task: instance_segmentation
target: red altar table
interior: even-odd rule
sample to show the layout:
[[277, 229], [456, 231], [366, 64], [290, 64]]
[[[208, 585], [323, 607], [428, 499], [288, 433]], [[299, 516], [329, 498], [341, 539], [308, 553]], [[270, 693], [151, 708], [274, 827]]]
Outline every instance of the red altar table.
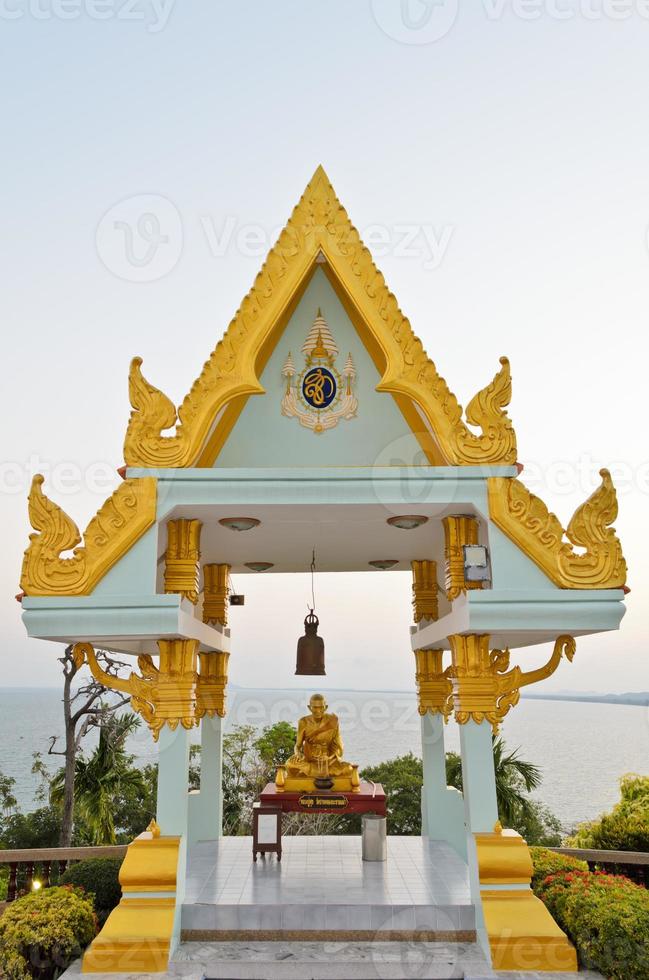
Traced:
[[260, 801], [263, 806], [279, 807], [285, 812], [302, 812], [357, 814], [374, 813], [380, 816], [386, 816], [386, 799], [385, 792], [381, 784], [361, 782], [358, 792], [346, 791], [280, 791], [274, 783], [267, 783], [260, 795]]

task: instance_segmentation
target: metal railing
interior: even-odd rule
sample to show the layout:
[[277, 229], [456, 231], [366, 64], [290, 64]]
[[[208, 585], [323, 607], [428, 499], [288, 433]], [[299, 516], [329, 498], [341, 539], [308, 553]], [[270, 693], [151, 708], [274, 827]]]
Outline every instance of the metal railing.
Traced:
[[603, 870], [609, 873], [624, 875], [645, 888], [649, 887], [649, 852], [640, 852], [613, 850], [585, 849], [562, 847], [552, 847], [548, 849], [554, 852], [586, 861], [590, 870]]
[[123, 859], [127, 849], [126, 845], [110, 846], [57, 848], [0, 850], [0, 871], [3, 866], [8, 866], [7, 903], [13, 902], [16, 898], [33, 890], [35, 880], [43, 887], [47, 887], [56, 882], [71, 863], [93, 858], [106, 858]]

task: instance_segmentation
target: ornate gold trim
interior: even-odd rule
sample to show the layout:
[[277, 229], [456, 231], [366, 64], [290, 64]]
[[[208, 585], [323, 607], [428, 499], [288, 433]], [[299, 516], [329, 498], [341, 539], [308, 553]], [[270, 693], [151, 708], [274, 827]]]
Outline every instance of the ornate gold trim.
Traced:
[[[187, 467], [195, 464], [220, 412], [237, 397], [264, 393], [256, 371], [276, 338], [276, 332], [318, 260], [323, 257], [346, 299], [363, 321], [382, 362], [383, 377], [377, 389], [410, 399], [420, 408], [429, 425], [443, 461], [450, 465], [512, 463], [516, 460], [516, 437], [506, 409], [511, 397], [511, 378], [508, 359], [500, 358], [501, 367], [490, 384], [475, 395], [466, 408], [466, 421], [481, 430], [479, 436], [473, 433], [462, 418], [462, 408], [426, 354], [347, 215], [322, 167], [318, 167], [236, 315], [178, 410], [167, 396], [150, 384], [141, 373], [142, 358], [135, 358], [130, 366], [129, 391], [132, 409], [124, 446], [125, 461], [130, 466], [157, 467]], [[166, 436], [162, 432], [176, 425], [175, 434]]]
[[159, 666], [155, 665], [150, 655], [140, 655], [137, 660], [141, 674], [131, 673], [127, 679], [107, 673], [102, 669], [97, 660], [93, 646], [89, 643], [77, 643], [72, 651], [78, 668], [86, 661], [94, 678], [109, 689], [119, 691], [130, 695], [132, 709], [140, 714], [151, 730], [154, 741], [158, 741], [160, 731], [166, 725], [173, 731], [180, 725], [187, 730], [198, 725], [201, 716], [197, 706], [197, 694], [198, 684], [197, 661], [199, 641], [188, 639], [161, 639], [157, 641], [160, 653]]
[[198, 679], [198, 704], [197, 711], [198, 717], [213, 716], [225, 717], [226, 711], [226, 691], [228, 679], [228, 671], [229, 653], [223, 652], [199, 652], [200, 671]]
[[[107, 500], [88, 524], [83, 536], [83, 545], [78, 547], [82, 540], [77, 526], [67, 514], [42, 492], [43, 475], [34, 475], [28, 500], [30, 523], [37, 533], [30, 535], [30, 543], [24, 554], [20, 585], [26, 596], [73, 596], [88, 595], [107, 572], [156, 521], [157, 480], [152, 477], [125, 480]], [[72, 558], [61, 558], [61, 553], [74, 549]]]
[[465, 577], [464, 546], [478, 544], [479, 528], [478, 518], [468, 515], [452, 515], [444, 518], [442, 522], [445, 536], [445, 581], [447, 598], [451, 602], [467, 590], [482, 589], [482, 581], [467, 581]]
[[547, 678], [555, 672], [563, 656], [571, 663], [573, 659], [577, 644], [572, 636], [562, 635], [555, 641], [553, 652], [546, 664], [534, 670], [523, 672], [519, 666], [509, 669], [510, 653], [509, 649], [489, 651], [489, 634], [455, 634], [448, 637], [451, 647], [453, 664], [447, 673], [452, 682], [455, 719], [460, 725], [472, 720], [479, 724], [486, 720], [490, 722], [495, 732], [510, 709], [519, 702], [521, 688]]
[[168, 542], [165, 557], [164, 584], [165, 593], [178, 593], [196, 605], [198, 599], [200, 562], [200, 540], [202, 524], [199, 520], [181, 518], [167, 521]]
[[212, 563], [203, 565], [203, 605], [202, 614], [203, 622], [207, 624], [218, 623], [226, 627], [228, 620], [228, 578], [231, 566], [227, 564], [217, 564]]
[[[586, 501], [575, 511], [565, 532], [560, 522], [540, 498], [531, 493], [520, 480], [508, 478], [488, 478], [489, 515], [495, 524], [559, 587], [569, 589], [589, 589], [620, 588], [625, 585], [627, 569], [620, 542], [611, 526], [618, 513], [617, 496], [609, 471], [601, 468], [602, 483]], [[583, 553], [576, 553], [573, 546], [584, 549]]]
[[432, 714], [442, 714], [446, 723], [453, 709], [453, 690], [450, 675], [451, 667], [443, 668], [443, 649], [420, 649], [415, 651], [416, 667], [416, 682], [418, 694], [418, 713], [423, 716], [428, 712]]
[[413, 578], [412, 591], [413, 618], [415, 623], [419, 623], [424, 618], [435, 622], [438, 618], [438, 597], [437, 574], [437, 563], [432, 560], [412, 560], [411, 565]]

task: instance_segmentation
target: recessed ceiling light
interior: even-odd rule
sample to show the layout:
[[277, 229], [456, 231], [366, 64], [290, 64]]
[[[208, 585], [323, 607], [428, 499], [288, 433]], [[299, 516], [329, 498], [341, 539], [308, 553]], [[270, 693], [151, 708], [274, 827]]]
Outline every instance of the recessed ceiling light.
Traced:
[[380, 560], [372, 560], [367, 563], [378, 570], [387, 570], [393, 567], [398, 564], [398, 559], [382, 559]]
[[251, 570], [257, 572], [262, 572], [267, 570], [273, 567], [273, 563], [267, 562], [246, 562], [244, 566]]
[[234, 531], [246, 531], [259, 526], [260, 522], [258, 519], [247, 517], [227, 517], [219, 520], [220, 525]]
[[414, 529], [420, 527], [428, 521], [428, 517], [423, 515], [400, 515], [388, 519], [387, 523], [391, 526], [397, 527], [401, 529]]

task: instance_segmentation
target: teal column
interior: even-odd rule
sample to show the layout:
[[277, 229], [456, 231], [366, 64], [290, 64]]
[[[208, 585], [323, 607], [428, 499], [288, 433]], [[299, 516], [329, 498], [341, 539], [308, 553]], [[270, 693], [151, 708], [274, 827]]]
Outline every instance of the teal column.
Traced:
[[479, 724], [471, 719], [460, 726], [460, 734], [466, 829], [471, 833], [491, 833], [498, 818], [495, 778], [492, 744], [492, 731], [491, 724], [485, 721]]
[[177, 836], [181, 837], [177, 873], [173, 932], [171, 940], [172, 954], [180, 942], [181, 928], [181, 914], [185, 891], [188, 824], [188, 792], [190, 733], [180, 725], [174, 732], [167, 726], [161, 728], [158, 745], [158, 784], [156, 821], [159, 825], [163, 836]]
[[490, 723], [484, 721], [479, 724], [471, 719], [460, 726], [460, 731], [467, 851], [470, 891], [475, 910], [477, 939], [487, 960], [491, 965], [491, 955], [487, 932], [484, 920], [475, 837], [476, 833], [492, 833], [498, 816], [492, 743], [492, 729]]
[[163, 835], [186, 835], [188, 826], [188, 785], [190, 737], [188, 731], [179, 725], [175, 732], [165, 725], [161, 730], [158, 745], [158, 768], [157, 821]]
[[421, 719], [423, 777], [422, 794], [422, 835], [427, 836], [431, 839], [445, 841], [451, 845], [462, 858], [466, 861], [466, 838], [462, 795], [458, 790], [447, 786], [443, 715], [438, 713], [434, 714], [427, 712]]
[[223, 742], [222, 729], [223, 721], [219, 716], [210, 717], [205, 716], [201, 723], [201, 767], [200, 790], [189, 795], [189, 843], [200, 840], [212, 840], [222, 837], [223, 798], [222, 792]]

